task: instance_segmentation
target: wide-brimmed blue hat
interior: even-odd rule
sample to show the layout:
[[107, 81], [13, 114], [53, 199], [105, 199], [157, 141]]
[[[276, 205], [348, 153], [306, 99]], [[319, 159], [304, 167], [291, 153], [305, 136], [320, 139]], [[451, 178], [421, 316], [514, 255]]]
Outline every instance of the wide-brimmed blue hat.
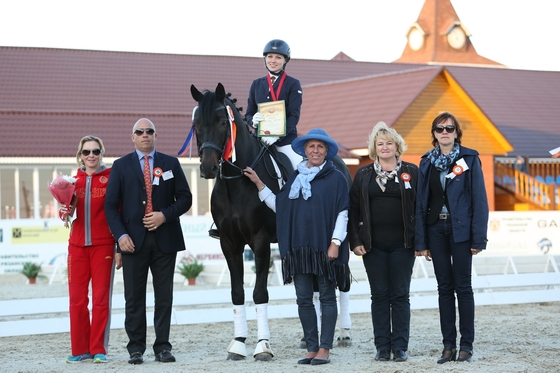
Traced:
[[328, 133], [324, 129], [316, 128], [311, 130], [305, 135], [297, 138], [293, 141], [291, 145], [293, 150], [299, 155], [303, 156], [305, 158], [307, 157], [305, 153], [305, 143], [310, 140], [318, 140], [322, 141], [328, 145], [328, 151], [325, 159], [330, 159], [338, 154], [338, 144], [333, 139], [329, 137]]

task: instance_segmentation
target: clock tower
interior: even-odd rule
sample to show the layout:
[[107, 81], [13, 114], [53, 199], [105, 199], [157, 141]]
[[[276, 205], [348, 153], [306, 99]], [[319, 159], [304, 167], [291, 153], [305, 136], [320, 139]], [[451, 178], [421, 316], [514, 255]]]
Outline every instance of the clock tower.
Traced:
[[401, 57], [393, 62], [439, 64], [454, 64], [503, 66], [496, 62], [479, 55], [476, 51], [470, 39], [471, 34], [466, 27], [460, 20], [449, 0], [425, 0], [424, 4], [417, 21], [410, 26], [406, 34], [407, 42]]

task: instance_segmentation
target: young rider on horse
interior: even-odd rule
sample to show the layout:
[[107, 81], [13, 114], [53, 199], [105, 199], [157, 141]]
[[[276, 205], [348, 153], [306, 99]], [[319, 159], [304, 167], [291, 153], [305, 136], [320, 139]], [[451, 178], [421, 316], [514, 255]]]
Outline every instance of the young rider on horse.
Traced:
[[297, 138], [297, 125], [299, 120], [302, 101], [302, 88], [299, 80], [287, 75], [285, 71], [286, 66], [291, 57], [291, 53], [289, 45], [285, 42], [279, 39], [275, 39], [268, 42], [265, 46], [263, 52], [265, 66], [268, 71], [267, 75], [253, 81], [250, 89], [246, 114], [246, 122], [256, 128], [260, 122], [266, 118], [258, 111], [258, 104], [274, 101], [284, 100], [286, 113], [286, 135], [283, 137], [270, 136], [262, 137], [262, 141], [269, 145], [274, 144], [279, 151], [287, 155], [291, 162], [294, 170], [301, 161], [302, 157], [294, 152], [291, 147], [292, 141]]

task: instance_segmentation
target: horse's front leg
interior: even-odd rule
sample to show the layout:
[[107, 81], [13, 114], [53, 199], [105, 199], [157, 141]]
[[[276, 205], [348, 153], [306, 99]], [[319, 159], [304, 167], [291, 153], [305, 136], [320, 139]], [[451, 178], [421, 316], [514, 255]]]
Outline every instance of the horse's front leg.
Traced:
[[256, 360], [265, 361], [270, 361], [274, 355], [270, 345], [270, 334], [268, 322], [268, 315], [267, 310], [269, 298], [267, 285], [270, 263], [270, 246], [269, 242], [262, 242], [254, 247], [255, 257], [256, 278], [255, 285], [253, 292], [253, 299], [255, 304], [256, 310], [258, 330], [258, 342], [253, 355]]
[[231, 296], [233, 305], [234, 323], [234, 338], [230, 343], [227, 350], [228, 352], [227, 360], [243, 360], [247, 355], [245, 341], [248, 335], [248, 330], [245, 306], [244, 304], [245, 298], [243, 282], [244, 273], [243, 264], [243, 256], [244, 244], [238, 245], [234, 245], [222, 237], [221, 242], [222, 250], [226, 259], [230, 274], [231, 288]]

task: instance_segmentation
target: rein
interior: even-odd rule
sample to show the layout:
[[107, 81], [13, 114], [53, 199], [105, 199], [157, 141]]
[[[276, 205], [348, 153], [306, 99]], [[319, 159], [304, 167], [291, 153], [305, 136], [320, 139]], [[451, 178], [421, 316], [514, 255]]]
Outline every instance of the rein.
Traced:
[[[244, 177], [243, 173], [243, 169], [231, 161], [227, 155], [223, 156], [228, 145], [227, 141], [222, 150], [216, 144], [208, 142], [209, 143], [203, 143], [201, 147], [201, 152], [205, 147], [216, 150], [221, 155], [219, 163], [219, 174], [221, 179], [230, 180]], [[254, 169], [257, 164], [261, 161], [268, 149], [269, 145], [263, 144], [260, 148], [259, 152], [249, 167]], [[222, 110], [226, 110], [226, 114], [230, 123], [230, 131], [235, 125], [233, 113], [230, 107], [225, 105], [223, 105], [215, 109], [215, 111]], [[224, 175], [224, 164], [228, 165], [239, 171], [239, 173], [234, 175]], [[269, 170], [266, 170], [272, 178], [282, 178], [280, 177], [273, 176]], [[233, 134], [230, 133], [230, 136], [228, 142], [232, 139]], [[232, 148], [234, 145], [232, 142]]]
[[[228, 147], [231, 143], [231, 152], [234, 156], [235, 151], [234, 148], [236, 134], [232, 133], [233, 128], [237, 129], [231, 107], [227, 105], [223, 105], [214, 109], [214, 111], [225, 110], [229, 123], [229, 131], [230, 135], [223, 148], [212, 142], [204, 142], [198, 150], [200, 158], [204, 149], [208, 149], [215, 150], [219, 155], [219, 171], [220, 179], [229, 180], [239, 178], [243, 176], [243, 169], [231, 161], [229, 160], [230, 156], [229, 155]], [[267, 152], [273, 155], [269, 150], [269, 145], [263, 143], [258, 154], [249, 167], [254, 168], [262, 159]], [[230, 166], [239, 171], [239, 173], [234, 175], [224, 175], [224, 164]], [[277, 176], [272, 172], [265, 166], [265, 167], [269, 176], [275, 179], [281, 179], [283, 176]], [[280, 162], [276, 162], [280, 165]]]

